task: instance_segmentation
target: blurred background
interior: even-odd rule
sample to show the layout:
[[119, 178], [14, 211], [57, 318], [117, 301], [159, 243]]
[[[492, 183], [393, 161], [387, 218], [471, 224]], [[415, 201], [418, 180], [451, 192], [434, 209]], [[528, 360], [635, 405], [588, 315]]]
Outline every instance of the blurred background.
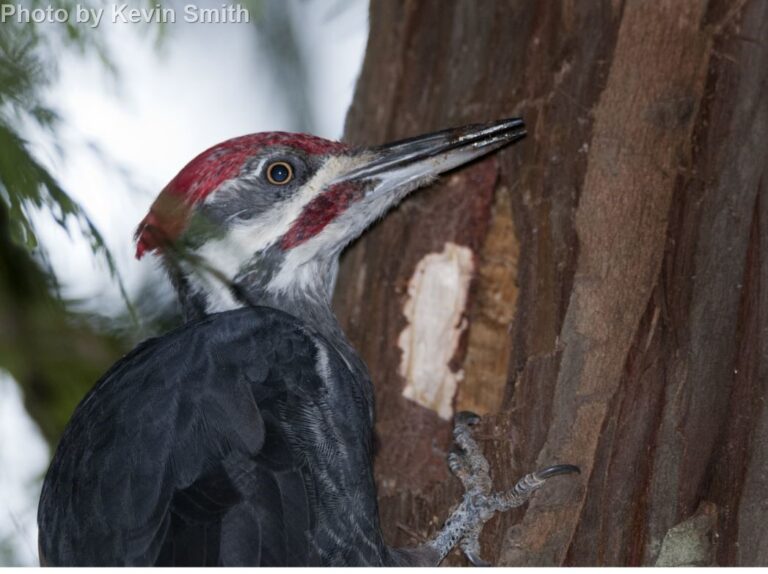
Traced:
[[[103, 371], [138, 341], [175, 325], [179, 319], [169, 286], [153, 258], [135, 261], [132, 232], [161, 188], [196, 154], [219, 141], [246, 133], [274, 130], [311, 132], [329, 138], [340, 138], [368, 36], [368, 0], [253, 0], [242, 3], [250, 12], [250, 23], [203, 24], [177, 23], [123, 24], [104, 19], [98, 28], [68, 24], [3, 22], [0, 28], [0, 565], [37, 565], [36, 510], [40, 484], [52, 451], [74, 407]], [[51, 6], [72, 9], [76, 1], [20, 2], [30, 8]], [[221, 7], [221, 2], [197, 0], [197, 7]], [[79, 0], [79, 5], [99, 8], [111, 4]], [[182, 2], [164, 1], [162, 5], [182, 10]], [[155, 6], [138, 0], [130, 5]]]

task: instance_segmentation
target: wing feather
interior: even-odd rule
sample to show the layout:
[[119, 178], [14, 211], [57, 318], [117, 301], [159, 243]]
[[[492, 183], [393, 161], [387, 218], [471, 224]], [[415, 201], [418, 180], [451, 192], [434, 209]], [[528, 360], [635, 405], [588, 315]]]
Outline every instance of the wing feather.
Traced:
[[39, 512], [41, 553], [51, 565], [274, 565], [307, 564], [318, 561], [308, 537], [317, 520], [314, 515], [311, 470], [284, 432], [286, 420], [296, 409], [311, 409], [321, 398], [323, 381], [316, 371], [318, 346], [295, 319], [277, 311], [246, 309], [215, 315], [143, 344], [110, 369], [78, 407], [60, 443], [44, 483]]

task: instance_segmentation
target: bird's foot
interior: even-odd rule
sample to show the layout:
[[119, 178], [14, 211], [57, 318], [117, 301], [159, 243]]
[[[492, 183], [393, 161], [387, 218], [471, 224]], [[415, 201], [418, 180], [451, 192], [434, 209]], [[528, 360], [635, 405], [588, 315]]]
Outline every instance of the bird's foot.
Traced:
[[453, 433], [456, 446], [448, 456], [448, 464], [451, 471], [462, 482], [465, 492], [462, 500], [447, 520], [443, 528], [433, 540], [427, 543], [440, 554], [440, 562], [457, 543], [471, 563], [476, 566], [490, 566], [480, 556], [479, 536], [485, 523], [498, 512], [504, 512], [524, 504], [548, 479], [558, 475], [580, 472], [578, 467], [566, 464], [551, 466], [529, 474], [520, 479], [511, 490], [493, 493], [489, 464], [472, 435], [472, 428], [480, 422], [480, 416], [470, 412], [461, 412], [456, 415]]

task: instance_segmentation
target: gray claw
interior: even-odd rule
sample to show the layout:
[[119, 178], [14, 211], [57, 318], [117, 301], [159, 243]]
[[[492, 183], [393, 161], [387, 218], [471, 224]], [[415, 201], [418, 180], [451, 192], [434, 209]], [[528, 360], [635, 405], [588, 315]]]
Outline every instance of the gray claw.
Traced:
[[476, 567], [487, 567], [491, 566], [491, 563], [482, 559], [478, 555], [473, 552], [466, 552], [465, 554], [467, 558], [472, 565]]
[[462, 551], [473, 566], [486, 567], [492, 565], [480, 557], [479, 537], [486, 522], [498, 512], [505, 512], [526, 503], [535, 491], [542, 487], [548, 479], [554, 476], [581, 472], [577, 466], [566, 464], [553, 465], [526, 475], [519, 479], [512, 489], [494, 493], [489, 463], [473, 436], [473, 427], [482, 420], [476, 413], [462, 410], [454, 416], [454, 445], [448, 456], [448, 465], [453, 474], [460, 480], [464, 488], [464, 495], [461, 502], [451, 512], [443, 527], [427, 545], [437, 554], [437, 566], [458, 543]]
[[576, 473], [574, 474], [580, 474], [580, 469], [578, 466], [567, 464], [561, 464], [559, 465], [555, 465], [548, 467], [536, 472], [537, 478], [544, 480], [559, 475]]
[[454, 424], [458, 425], [462, 424], [470, 426], [476, 425], [480, 422], [481, 418], [479, 415], [470, 411], [462, 411], [457, 413], [454, 418]]

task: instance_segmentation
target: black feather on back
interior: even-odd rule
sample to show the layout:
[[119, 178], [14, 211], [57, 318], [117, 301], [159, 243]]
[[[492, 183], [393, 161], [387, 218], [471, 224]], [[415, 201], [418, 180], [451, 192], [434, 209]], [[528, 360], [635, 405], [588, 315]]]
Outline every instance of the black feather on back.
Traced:
[[256, 565], [381, 564], [386, 551], [380, 538], [371, 464], [371, 389], [366, 373], [327, 341], [289, 315], [266, 307], [219, 313], [142, 344], [114, 366], [79, 405], [59, 445], [45, 480], [38, 515], [41, 555], [51, 565]]

